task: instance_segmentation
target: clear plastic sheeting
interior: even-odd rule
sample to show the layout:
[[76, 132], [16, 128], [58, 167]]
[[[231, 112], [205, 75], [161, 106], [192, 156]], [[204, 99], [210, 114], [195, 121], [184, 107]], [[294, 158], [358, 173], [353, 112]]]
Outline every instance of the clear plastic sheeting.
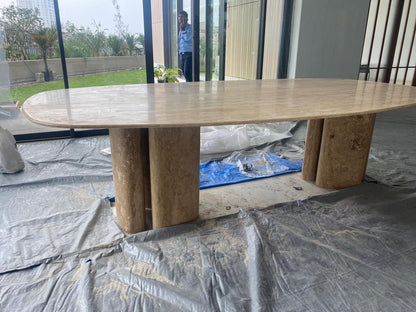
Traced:
[[291, 130], [295, 128], [298, 122], [281, 122], [277, 123], [248, 124], [225, 126], [217, 126], [201, 127], [200, 150], [201, 154], [216, 154], [236, 151], [258, 146], [268, 143], [278, 141], [292, 137]]
[[[0, 311], [253, 311], [416, 311], [416, 305], [416, 151], [414, 147], [416, 108], [401, 112], [383, 113], [377, 118], [367, 172], [368, 179], [374, 182], [304, 200], [278, 204], [263, 210], [243, 210], [235, 215], [144, 232], [127, 236], [120, 230], [107, 198], [114, 195], [110, 158], [99, 153], [110, 144], [107, 137], [19, 144], [18, 148], [25, 163], [24, 171], [14, 174], [0, 174]], [[299, 123], [292, 131], [292, 137], [239, 152], [246, 155], [259, 151], [286, 155], [302, 153], [305, 123]]]
[[[280, 204], [261, 211], [242, 211], [236, 215], [141, 233], [84, 249], [34, 261], [24, 269], [2, 267], [0, 275], [0, 294], [2, 311], [245, 311], [411, 311], [416, 309], [416, 227], [415, 190], [394, 188], [375, 184], [364, 184], [357, 187], [302, 201]], [[106, 222], [103, 209], [97, 212], [96, 223]], [[31, 233], [31, 225], [21, 224], [22, 230]], [[58, 245], [62, 237], [52, 233]], [[36, 235], [27, 238], [36, 244]], [[37, 247], [28, 245], [24, 251]], [[2, 233], [1, 242], [6, 238]]]
[[24, 170], [15, 174], [0, 174], [0, 245], [2, 249], [0, 257], [0, 267], [2, 271], [14, 270], [28, 267], [36, 263], [40, 264], [44, 259], [61, 257], [65, 253], [75, 252], [102, 244], [124, 236], [119, 228], [111, 210], [109, 202], [105, 198], [114, 195], [112, 179], [111, 159], [101, 155], [98, 150], [109, 143], [106, 137], [85, 139], [54, 141], [25, 144], [19, 144], [19, 150], [25, 162]]
[[66, 182], [66, 184], [73, 184], [84, 179], [101, 181], [106, 180], [112, 181], [112, 169], [111, 158], [100, 154], [99, 150], [109, 146], [110, 142], [108, 137], [97, 137], [93, 138], [68, 140], [60, 140], [44, 142], [39, 142], [27, 144], [18, 144], [18, 149], [25, 163], [25, 169], [21, 172], [11, 175], [0, 175], [0, 187], [4, 187], [12, 185], [20, 185], [23, 187], [29, 184], [52, 184], [61, 180]]
[[395, 111], [385, 112], [377, 114], [376, 125], [374, 131], [367, 170], [367, 175], [378, 181], [389, 185], [401, 187], [416, 187], [416, 106], [410, 108], [402, 109]]

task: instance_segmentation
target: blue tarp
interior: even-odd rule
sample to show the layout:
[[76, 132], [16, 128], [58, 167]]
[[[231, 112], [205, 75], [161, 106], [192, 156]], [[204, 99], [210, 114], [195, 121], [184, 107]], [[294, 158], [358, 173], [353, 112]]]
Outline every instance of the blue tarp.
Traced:
[[[215, 160], [206, 162], [200, 165], [200, 189], [226, 185], [249, 181], [264, 178], [290, 173], [299, 172], [302, 170], [302, 159], [290, 159], [280, 157], [274, 153], [264, 153], [264, 152], [253, 155], [244, 155], [239, 152], [235, 152], [230, 156], [221, 160]], [[114, 201], [114, 196], [108, 200]]]
[[233, 153], [231, 156], [222, 160], [209, 161], [200, 165], [200, 189], [237, 183], [289, 173], [298, 172], [302, 170], [302, 159], [292, 159], [282, 158], [273, 153], [263, 153], [247, 156], [240, 153]]

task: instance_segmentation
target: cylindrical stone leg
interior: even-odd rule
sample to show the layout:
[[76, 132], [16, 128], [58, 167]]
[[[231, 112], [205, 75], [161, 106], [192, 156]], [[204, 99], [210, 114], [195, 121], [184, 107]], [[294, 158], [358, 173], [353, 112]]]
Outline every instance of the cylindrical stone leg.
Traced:
[[321, 142], [323, 126], [323, 119], [318, 119], [314, 120], [309, 120], [308, 123], [305, 144], [303, 163], [302, 174], [302, 178], [307, 181], [314, 181], [316, 177], [317, 168]]
[[316, 181], [316, 185], [325, 188], [336, 189], [340, 189], [360, 184], [364, 180], [375, 119], [375, 114], [367, 114], [348, 117], [332, 118], [325, 119], [324, 124], [318, 166]]
[[111, 154], [113, 167], [113, 173], [116, 203], [116, 213], [118, 221], [124, 232], [131, 233], [136, 233], [145, 230], [145, 202], [149, 202], [150, 198], [150, 179], [148, 169], [148, 138], [148, 133], [147, 129], [120, 129], [110, 129]]
[[192, 128], [149, 128], [149, 137], [150, 170], [151, 180], [152, 212], [152, 221], [154, 229], [183, 223], [195, 220], [199, 215], [199, 161], [200, 139], [200, 127], [194, 127]]

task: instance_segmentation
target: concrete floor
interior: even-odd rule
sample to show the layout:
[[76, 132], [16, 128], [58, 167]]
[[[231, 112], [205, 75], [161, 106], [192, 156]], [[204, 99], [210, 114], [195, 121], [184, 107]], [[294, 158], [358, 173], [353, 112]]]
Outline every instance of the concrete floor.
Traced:
[[324, 189], [316, 186], [313, 182], [304, 181], [301, 177], [301, 172], [257, 180], [225, 186], [204, 189], [200, 191], [200, 219], [209, 219], [236, 213], [241, 209], [257, 208], [262, 209], [274, 204], [285, 202], [305, 199], [310, 196], [317, 195], [330, 192], [331, 190]]

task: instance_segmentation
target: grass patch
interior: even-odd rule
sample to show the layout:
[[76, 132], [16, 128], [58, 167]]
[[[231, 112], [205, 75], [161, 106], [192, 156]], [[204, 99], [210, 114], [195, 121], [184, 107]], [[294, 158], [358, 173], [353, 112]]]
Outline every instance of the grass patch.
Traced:
[[[146, 70], [133, 70], [131, 71], [125, 71], [112, 73], [98, 74], [79, 77], [69, 79], [69, 88], [98, 86], [117, 85], [132, 84], [141, 84], [146, 83]], [[26, 99], [35, 94], [40, 92], [61, 89], [65, 87], [62, 79], [57, 81], [53, 81], [18, 87], [11, 88], [10, 92], [14, 101], [20, 101], [21, 106]]]

